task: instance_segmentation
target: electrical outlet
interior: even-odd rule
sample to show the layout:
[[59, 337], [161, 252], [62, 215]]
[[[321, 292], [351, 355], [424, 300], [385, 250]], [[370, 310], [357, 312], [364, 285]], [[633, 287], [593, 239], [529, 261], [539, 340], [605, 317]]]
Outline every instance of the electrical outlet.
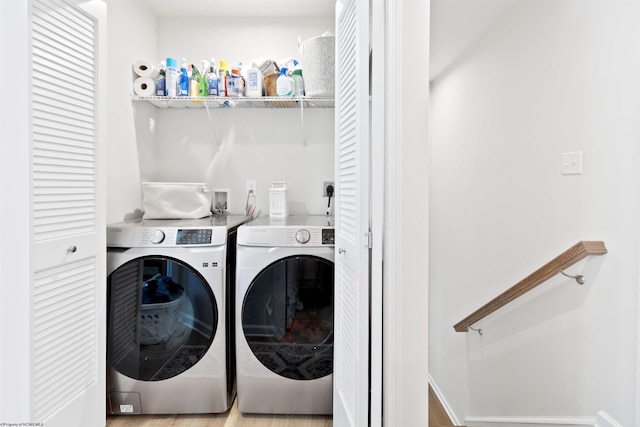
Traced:
[[332, 186], [333, 188], [333, 197], [336, 194], [334, 181], [323, 181], [322, 194], [323, 197], [328, 197], [327, 188], [328, 186]]
[[251, 191], [253, 191], [253, 195], [256, 196], [256, 180], [247, 180], [246, 183], [246, 188], [247, 194]]

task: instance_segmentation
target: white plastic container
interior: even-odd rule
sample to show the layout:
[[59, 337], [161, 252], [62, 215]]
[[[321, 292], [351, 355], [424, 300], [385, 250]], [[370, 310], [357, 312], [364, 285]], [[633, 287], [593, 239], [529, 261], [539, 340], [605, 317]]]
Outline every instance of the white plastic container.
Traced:
[[263, 94], [263, 75], [259, 68], [253, 62], [253, 66], [247, 70], [246, 75], [246, 97], [261, 97]]
[[322, 35], [322, 36], [311, 38], [304, 41], [301, 45], [305, 95], [313, 97], [333, 97], [335, 93], [335, 37], [330, 35]]
[[280, 218], [289, 216], [288, 202], [286, 182], [284, 181], [274, 181], [271, 188], [269, 190], [269, 217]]

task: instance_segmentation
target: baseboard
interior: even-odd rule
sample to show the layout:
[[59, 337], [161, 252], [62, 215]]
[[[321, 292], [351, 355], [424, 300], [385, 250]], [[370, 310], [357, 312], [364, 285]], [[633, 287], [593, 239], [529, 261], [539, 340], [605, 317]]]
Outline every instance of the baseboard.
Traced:
[[622, 424], [617, 421], [607, 413], [604, 411], [599, 411], [597, 414], [597, 422], [598, 427], [624, 427]]
[[465, 422], [468, 427], [546, 427], [551, 426], [574, 427], [624, 427], [604, 411], [600, 411], [595, 417], [505, 417], [469, 416], [465, 418]]
[[[471, 427], [546, 427], [551, 426], [574, 427], [625, 427], [617, 421], [605, 411], [600, 411], [593, 417], [513, 417], [466, 416], [464, 425]], [[429, 383], [434, 393], [438, 398], [450, 419], [454, 425], [463, 425], [459, 421], [445, 397], [430, 374], [428, 375]]]
[[446, 412], [453, 424], [457, 426], [461, 424], [453, 411], [451, 407], [433, 379], [429, 373], [428, 379], [431, 387], [434, 393], [438, 398]]
[[465, 422], [468, 427], [524, 427], [522, 426], [531, 427], [560, 426], [567, 427], [599, 427], [595, 417], [528, 417], [524, 416], [520, 417], [515, 416], [505, 417], [475, 416], [469, 416], [465, 418]]

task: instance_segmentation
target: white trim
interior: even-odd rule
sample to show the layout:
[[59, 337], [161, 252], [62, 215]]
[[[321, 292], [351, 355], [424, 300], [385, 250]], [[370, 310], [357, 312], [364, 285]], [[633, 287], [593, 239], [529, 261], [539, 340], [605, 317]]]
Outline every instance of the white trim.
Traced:
[[495, 425], [499, 425], [502, 427], [506, 424], [515, 426], [521, 424], [525, 424], [539, 426], [551, 425], [573, 427], [598, 427], [596, 417], [559, 417], [539, 417], [517, 416], [511, 416], [507, 417], [503, 416], [494, 417], [486, 416], [469, 416], [465, 418], [465, 423], [469, 426], [477, 425], [485, 427]]
[[597, 426], [600, 427], [623, 427], [623, 425], [617, 421], [607, 413], [604, 411], [599, 411], [597, 414]]
[[374, 53], [370, 59], [371, 75], [370, 142], [370, 159], [371, 165], [369, 169], [370, 177], [370, 230], [371, 268], [370, 275], [371, 285], [370, 294], [371, 341], [370, 358], [370, 427], [382, 427], [383, 381], [383, 315], [382, 311], [383, 303], [383, 268], [384, 197], [386, 191], [384, 187], [385, 167], [385, 61], [385, 17], [384, 2], [374, 0], [370, 6], [371, 22], [371, 48]]
[[[402, 283], [402, 270], [399, 262], [402, 258], [402, 240], [400, 234], [402, 213], [398, 208], [402, 203], [401, 160], [402, 146], [393, 142], [402, 140], [402, 132], [399, 108], [402, 100], [399, 91], [393, 90], [385, 93], [385, 155], [385, 194], [383, 252], [384, 265], [383, 274], [383, 300], [384, 305], [383, 328], [383, 401], [384, 426], [400, 425], [401, 415], [400, 411], [402, 390], [400, 378], [396, 373], [397, 366], [401, 366], [401, 358], [397, 351], [402, 341], [402, 331], [395, 326], [401, 323], [399, 304], [401, 298], [398, 287], [392, 284]], [[399, 1], [387, 0], [385, 4], [386, 16], [385, 75], [399, 75], [399, 59], [402, 55], [400, 9]]]
[[436, 395], [444, 409], [447, 415], [454, 425], [459, 425], [461, 424], [455, 414], [452, 408], [448, 402], [430, 374], [429, 375], [429, 383], [435, 395]]

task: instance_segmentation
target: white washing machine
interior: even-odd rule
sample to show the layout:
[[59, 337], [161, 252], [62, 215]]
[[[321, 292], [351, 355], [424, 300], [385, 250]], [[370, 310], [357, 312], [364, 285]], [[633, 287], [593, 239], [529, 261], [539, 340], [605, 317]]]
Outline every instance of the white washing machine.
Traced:
[[326, 216], [291, 217], [283, 218], [259, 218], [238, 228], [236, 276], [236, 340], [238, 407], [244, 413], [314, 414], [332, 414], [333, 367], [334, 251], [334, 220]]
[[107, 401], [111, 414], [224, 413], [231, 405], [235, 396], [235, 336], [232, 328], [234, 316], [235, 244], [237, 227], [250, 219], [243, 216], [212, 217], [195, 220], [140, 220], [109, 225], [107, 229], [108, 316], [107, 323]]

